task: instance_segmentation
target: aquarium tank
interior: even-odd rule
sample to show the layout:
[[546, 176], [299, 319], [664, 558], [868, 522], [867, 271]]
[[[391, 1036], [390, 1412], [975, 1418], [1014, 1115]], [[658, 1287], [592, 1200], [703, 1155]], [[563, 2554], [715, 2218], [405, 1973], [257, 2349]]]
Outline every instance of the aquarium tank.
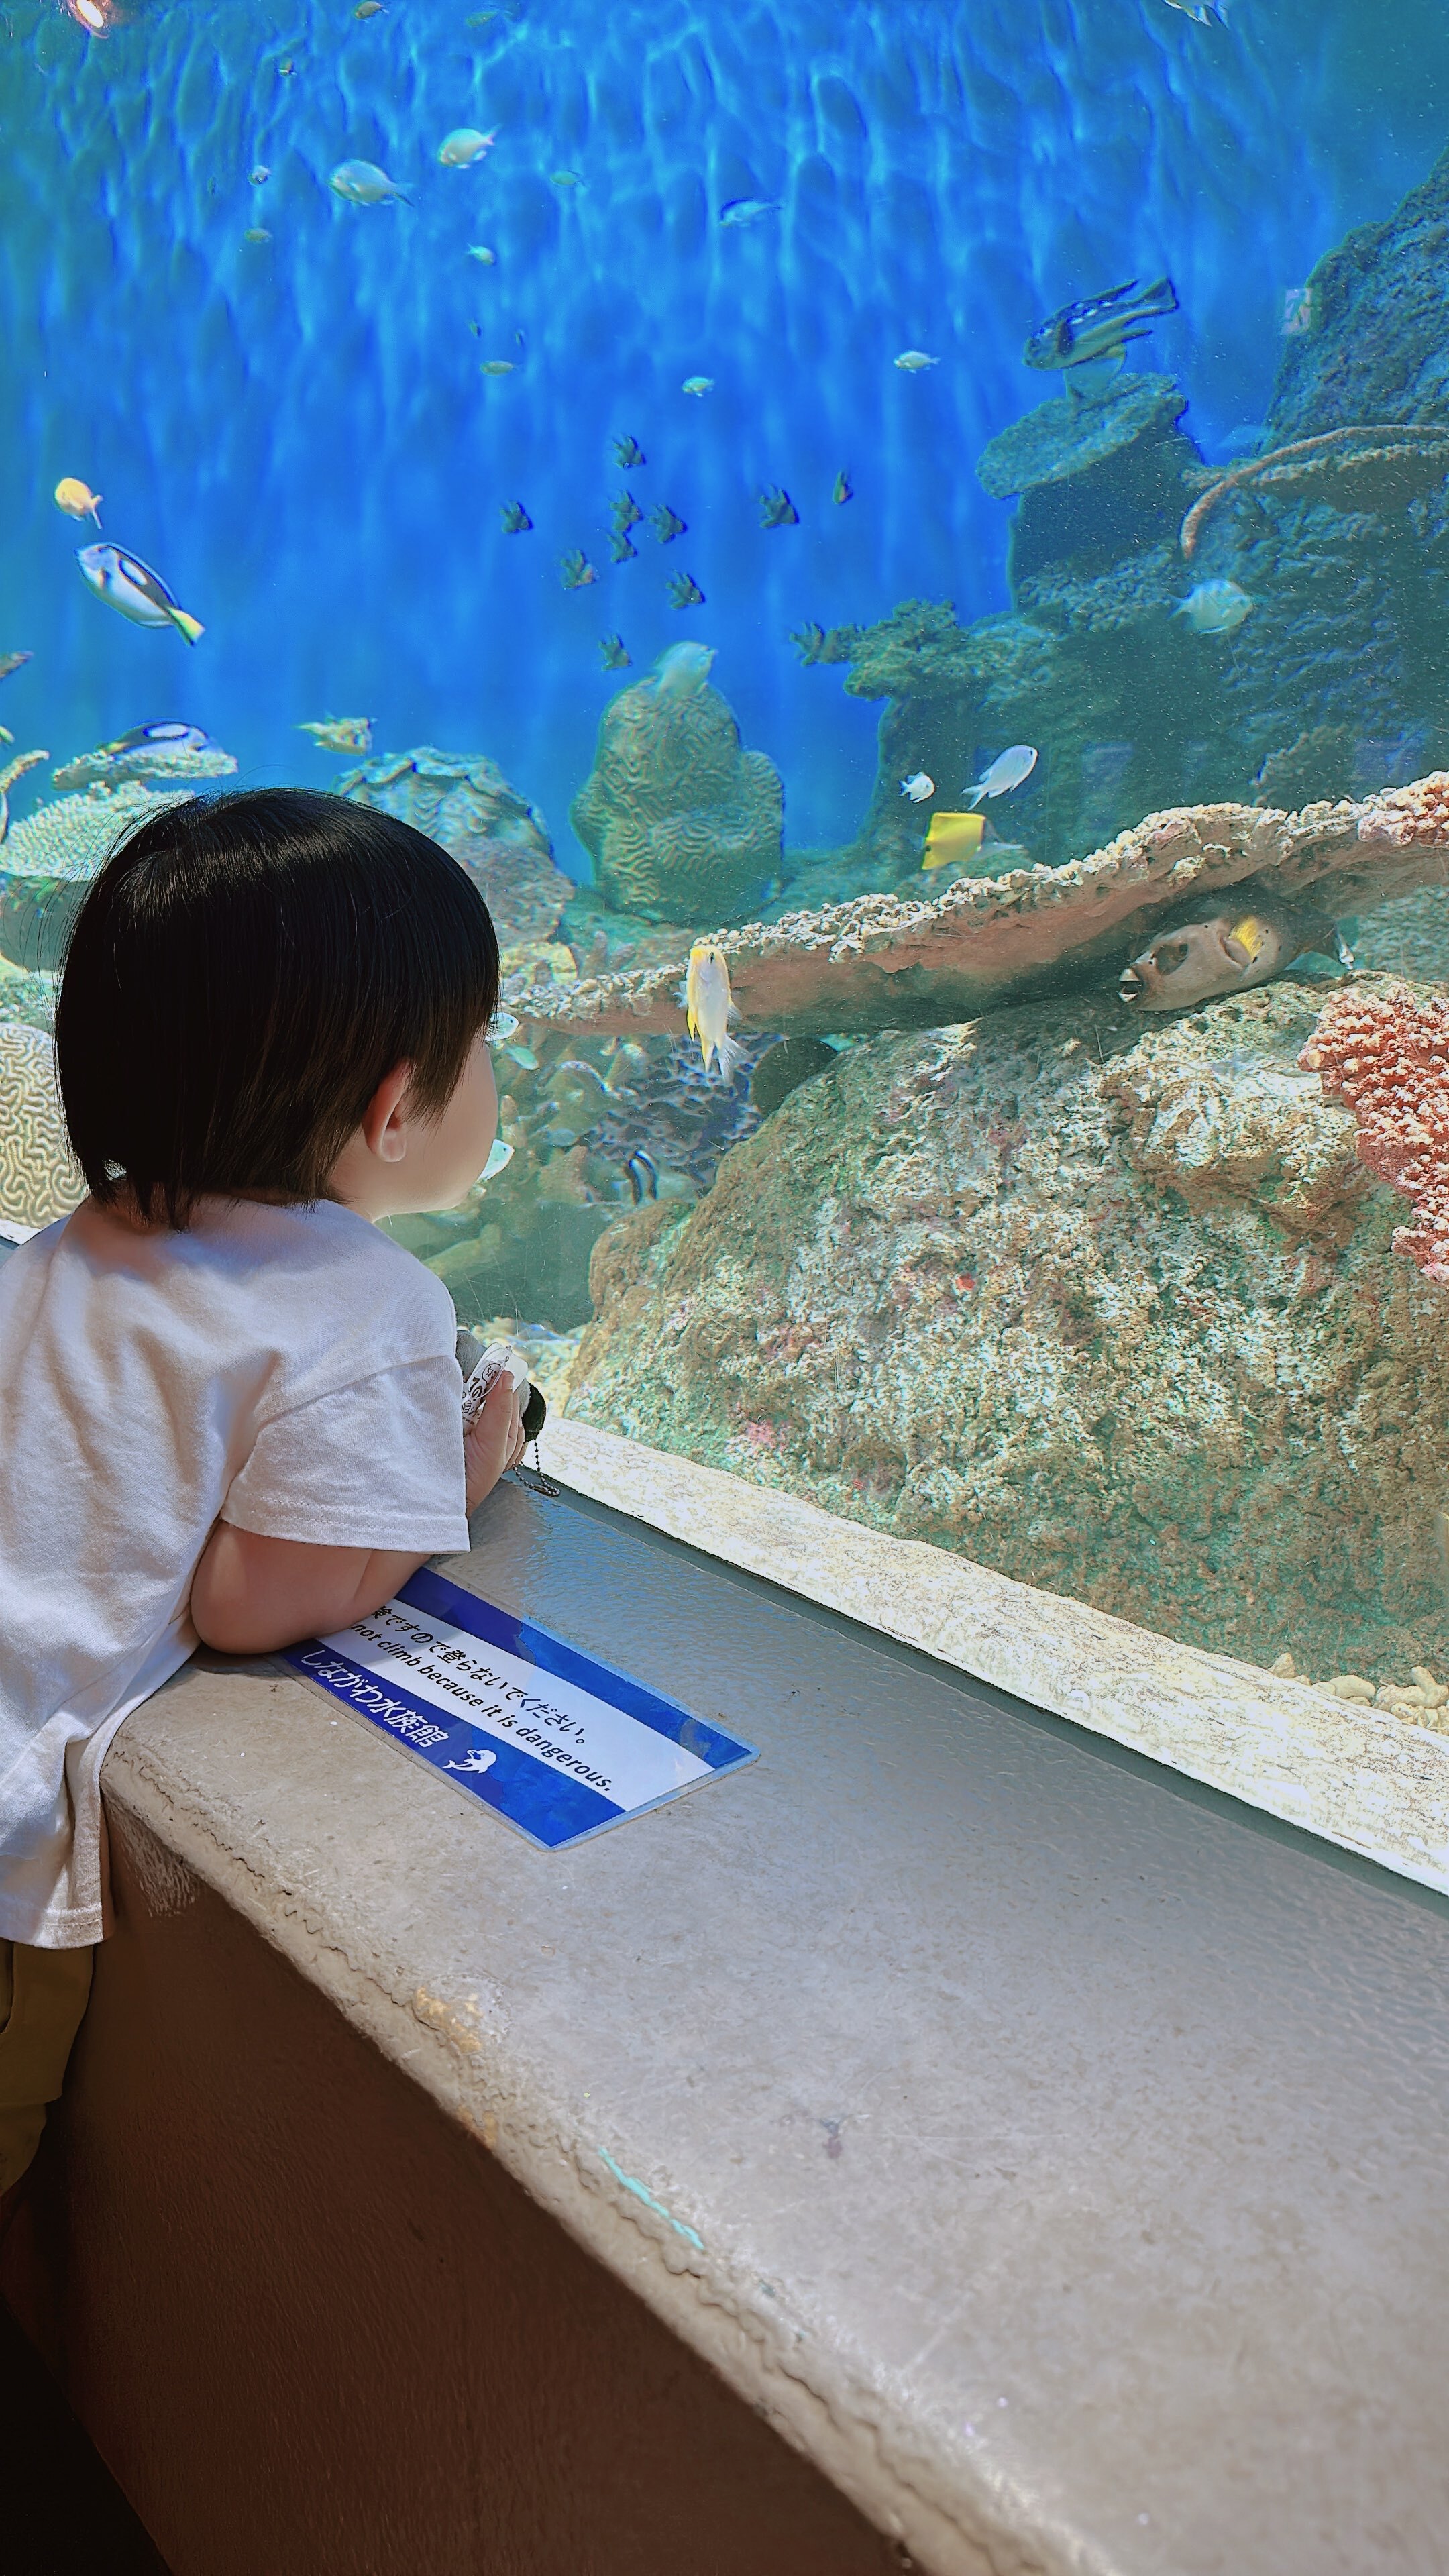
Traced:
[[0, 651], [0, 1218], [13, 1238], [75, 1204], [48, 1029], [69, 920], [105, 852], [159, 802], [229, 781], [322, 784], [434, 834], [485, 893], [503, 946], [499, 1147], [467, 1201], [394, 1228], [449, 1286], [463, 1325], [520, 1339], [556, 1414], [634, 1440], [1431, 1727], [1449, 1694], [1449, 19], [1421, 0], [552, 0], [8, 0], [0, 19], [7, 524]]

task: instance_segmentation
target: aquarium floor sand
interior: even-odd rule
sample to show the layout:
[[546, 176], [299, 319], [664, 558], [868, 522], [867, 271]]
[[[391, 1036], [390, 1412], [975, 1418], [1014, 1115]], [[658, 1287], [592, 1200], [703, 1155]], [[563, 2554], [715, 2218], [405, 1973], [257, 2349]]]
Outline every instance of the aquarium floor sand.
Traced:
[[1080, 1603], [1030, 1587], [917, 1541], [900, 1540], [837, 1518], [817, 1506], [578, 1423], [550, 1421], [541, 1444], [544, 1467], [565, 1486], [715, 1556], [1410, 1879], [1449, 1893], [1449, 1741], [1229, 1658], [1180, 1646]]

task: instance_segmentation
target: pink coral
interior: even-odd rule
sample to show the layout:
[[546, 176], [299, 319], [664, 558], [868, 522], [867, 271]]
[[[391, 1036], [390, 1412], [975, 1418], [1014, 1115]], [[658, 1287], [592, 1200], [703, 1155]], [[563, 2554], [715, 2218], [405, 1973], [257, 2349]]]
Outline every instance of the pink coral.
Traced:
[[1350, 989], [1330, 999], [1299, 1062], [1319, 1074], [1326, 1096], [1340, 1098], [1356, 1117], [1358, 1158], [1372, 1171], [1414, 1201], [1415, 1223], [1395, 1230], [1392, 1247], [1412, 1259], [1427, 1278], [1449, 1285], [1449, 1001], [1420, 1002], [1404, 987], [1393, 986], [1379, 994]]

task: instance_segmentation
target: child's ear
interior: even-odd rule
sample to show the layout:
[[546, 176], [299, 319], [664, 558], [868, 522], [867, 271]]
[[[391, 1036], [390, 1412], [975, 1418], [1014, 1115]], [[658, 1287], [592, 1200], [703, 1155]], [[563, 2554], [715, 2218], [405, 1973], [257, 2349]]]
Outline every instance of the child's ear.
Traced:
[[407, 1148], [405, 1103], [412, 1077], [412, 1063], [402, 1060], [390, 1070], [379, 1084], [363, 1116], [362, 1134], [369, 1151], [384, 1163], [399, 1163], [404, 1159]]

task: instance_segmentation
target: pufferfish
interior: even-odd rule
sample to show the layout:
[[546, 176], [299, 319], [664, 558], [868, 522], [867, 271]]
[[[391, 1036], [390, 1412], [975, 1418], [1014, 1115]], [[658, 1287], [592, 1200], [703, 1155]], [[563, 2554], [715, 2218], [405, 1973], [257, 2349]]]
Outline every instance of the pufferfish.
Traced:
[[1346, 969], [1354, 966], [1353, 954], [1330, 917], [1246, 894], [1236, 908], [1217, 899], [1200, 906], [1196, 913], [1159, 933], [1122, 972], [1118, 990], [1125, 1003], [1153, 1011], [1189, 1008], [1209, 998], [1262, 985], [1284, 972], [1303, 954], [1334, 956]]
[[728, 1034], [728, 1021], [739, 1014], [731, 996], [727, 960], [718, 943], [700, 940], [691, 946], [684, 989], [688, 1033], [698, 1038], [706, 1076], [717, 1063], [722, 1080], [730, 1084], [742, 1059], [742, 1050]]

